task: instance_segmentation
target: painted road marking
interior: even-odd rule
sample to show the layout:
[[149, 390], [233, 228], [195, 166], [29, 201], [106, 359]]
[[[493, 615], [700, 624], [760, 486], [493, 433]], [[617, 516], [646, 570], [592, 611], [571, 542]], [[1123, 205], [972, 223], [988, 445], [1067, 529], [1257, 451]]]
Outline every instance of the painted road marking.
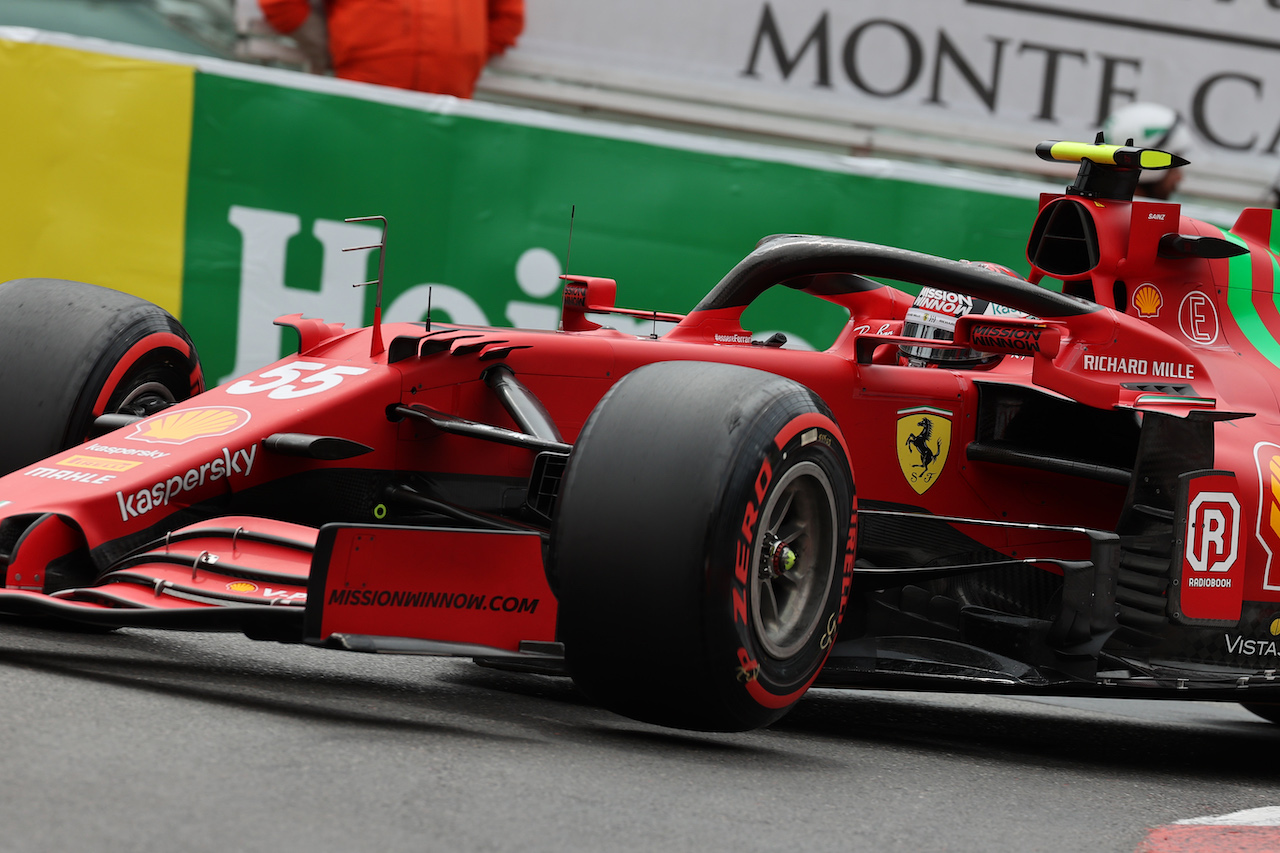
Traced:
[[1175, 822], [1175, 825], [1225, 825], [1280, 826], [1280, 807], [1265, 807], [1235, 812], [1224, 815], [1186, 819]]
[[1280, 849], [1280, 807], [1264, 807], [1220, 815], [1179, 820], [1174, 824], [1151, 829], [1135, 853], [1263, 853], [1272, 853]]

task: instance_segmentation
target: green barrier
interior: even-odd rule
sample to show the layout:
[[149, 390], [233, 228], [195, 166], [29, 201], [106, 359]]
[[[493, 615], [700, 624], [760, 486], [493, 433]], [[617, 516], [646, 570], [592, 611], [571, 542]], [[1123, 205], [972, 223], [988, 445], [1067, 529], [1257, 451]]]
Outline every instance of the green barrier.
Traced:
[[[211, 380], [250, 371], [282, 355], [294, 342], [270, 321], [296, 311], [353, 327], [372, 321], [373, 289], [351, 287], [374, 274], [372, 252], [341, 250], [377, 242], [377, 230], [345, 219], [380, 214], [389, 219], [384, 318], [420, 319], [431, 301], [434, 317], [460, 322], [554, 328], [558, 322], [561, 272], [616, 277], [619, 306], [685, 312], [764, 236], [775, 233], [812, 233], [874, 241], [956, 257], [993, 260], [1024, 270], [1023, 246], [1041, 187], [1026, 182], [582, 120], [191, 57], [153, 54], [54, 34], [0, 28], [0, 101], [9, 124], [0, 152], [13, 167], [0, 237], [0, 275], [71, 277], [138, 293], [177, 312], [196, 340]], [[826, 346], [844, 320], [838, 309], [779, 287], [745, 315], [746, 326], [762, 335], [782, 330], [798, 345]], [[610, 316], [608, 324], [645, 335], [653, 324]]]
[[[930, 185], [423, 110], [200, 73], [196, 78], [185, 252], [184, 321], [197, 340], [211, 379], [253, 369], [294, 343], [266, 324], [274, 316], [298, 311], [351, 325], [371, 322], [373, 292], [350, 287], [375, 272], [370, 253], [342, 253], [341, 249], [377, 242], [377, 230], [343, 219], [376, 214], [389, 218], [384, 315], [389, 320], [421, 319], [430, 294], [434, 319], [553, 328], [558, 320], [559, 276], [568, 258], [572, 272], [617, 278], [620, 305], [685, 312], [765, 234], [814, 233], [888, 243], [955, 257], [994, 260], [1022, 269], [1025, 234], [1035, 212], [1035, 200]], [[833, 340], [843, 318], [836, 308], [787, 293], [772, 295], [746, 318], [758, 332], [780, 330], [818, 346]], [[617, 327], [648, 334], [651, 325], [610, 318]], [[576, 209], [570, 250], [570, 212]]]

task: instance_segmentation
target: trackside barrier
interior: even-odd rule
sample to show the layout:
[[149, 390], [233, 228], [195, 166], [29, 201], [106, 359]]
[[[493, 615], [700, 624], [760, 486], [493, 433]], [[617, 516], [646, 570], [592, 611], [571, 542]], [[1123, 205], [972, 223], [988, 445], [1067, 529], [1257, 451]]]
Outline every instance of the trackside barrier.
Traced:
[[[684, 313], [765, 234], [816, 233], [880, 242], [955, 257], [992, 260], [1025, 270], [1024, 244], [1039, 192], [1062, 186], [880, 159], [857, 158], [569, 117], [16, 28], [0, 28], [0, 106], [8, 119], [0, 155], [9, 164], [7, 205], [0, 212], [0, 280], [29, 276], [76, 278], [136, 293], [177, 313], [193, 335], [212, 381], [273, 361], [294, 342], [270, 320], [290, 312], [355, 325], [372, 321], [372, 291], [351, 285], [371, 278], [372, 253], [341, 250], [377, 243], [377, 228], [345, 220], [375, 214], [388, 218], [383, 319], [420, 319], [431, 302], [433, 318], [553, 329], [559, 321], [561, 272], [617, 278], [620, 305]], [[842, 321], [838, 310], [786, 292], [769, 295], [745, 318], [757, 334], [787, 333], [795, 344], [826, 346]], [[646, 335], [653, 324], [618, 315], [607, 324]], [[569, 245], [570, 208], [576, 210], [572, 250]]]

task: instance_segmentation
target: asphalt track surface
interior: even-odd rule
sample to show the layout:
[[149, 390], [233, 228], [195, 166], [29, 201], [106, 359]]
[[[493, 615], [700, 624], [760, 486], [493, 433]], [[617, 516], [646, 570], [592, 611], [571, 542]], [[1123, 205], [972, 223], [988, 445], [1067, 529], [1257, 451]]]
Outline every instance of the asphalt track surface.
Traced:
[[[694, 850], [701, 851], [1134, 851], [1147, 845], [1149, 829], [1184, 819], [1280, 805], [1280, 729], [1231, 704], [1023, 699], [874, 692], [815, 691], [772, 729], [739, 735], [698, 735], [634, 723], [586, 704], [567, 680], [483, 670], [469, 661], [373, 656], [255, 642], [237, 636], [130, 630], [101, 635], [52, 632], [24, 623], [0, 622], [0, 851], [532, 851]], [[661, 685], [661, 668], [635, 674]]]

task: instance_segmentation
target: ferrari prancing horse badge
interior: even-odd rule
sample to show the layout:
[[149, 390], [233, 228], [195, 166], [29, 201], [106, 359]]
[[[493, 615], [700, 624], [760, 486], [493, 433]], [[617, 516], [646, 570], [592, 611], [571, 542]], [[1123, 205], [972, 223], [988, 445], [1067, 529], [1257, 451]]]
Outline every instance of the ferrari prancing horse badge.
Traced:
[[952, 424], [950, 411], [929, 407], [916, 407], [898, 411], [897, 432], [897, 452], [901, 469], [907, 481], [918, 494], [922, 494], [934, 484], [944, 467], [949, 450]]

